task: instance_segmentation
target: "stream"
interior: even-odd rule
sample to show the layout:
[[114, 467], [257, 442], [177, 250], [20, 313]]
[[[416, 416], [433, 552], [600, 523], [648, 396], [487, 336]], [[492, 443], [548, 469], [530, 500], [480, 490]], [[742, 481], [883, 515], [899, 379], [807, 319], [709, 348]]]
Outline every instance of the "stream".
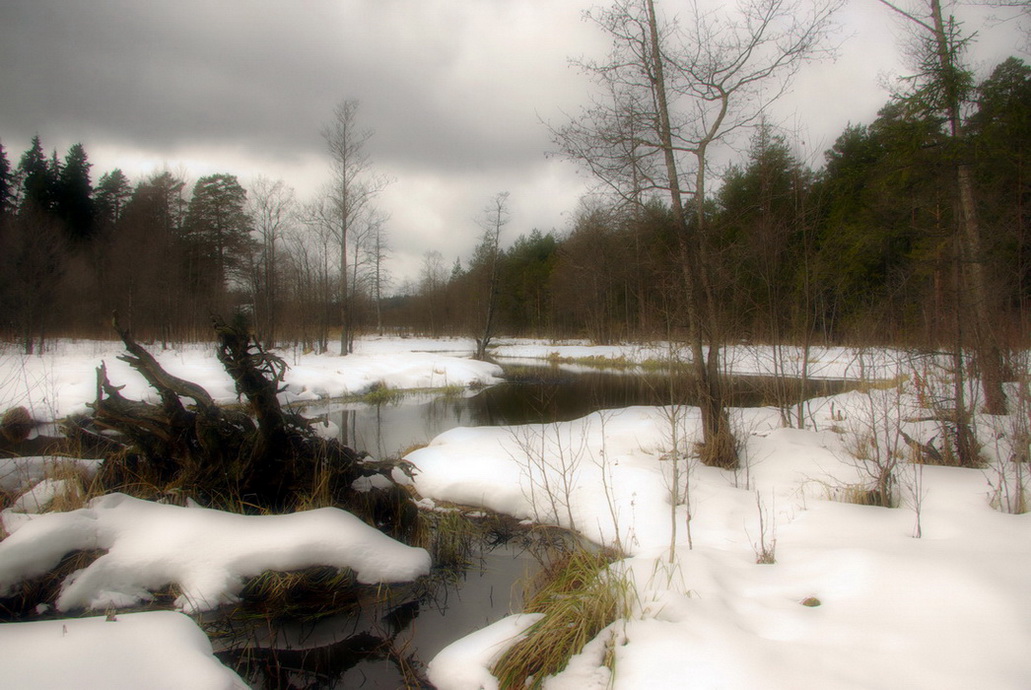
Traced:
[[[689, 404], [695, 403], [690, 377], [659, 372], [631, 374], [604, 370], [574, 370], [557, 366], [519, 366], [505, 368], [505, 382], [470, 394], [413, 393], [400, 395], [396, 400], [375, 404], [332, 402], [309, 406], [302, 412], [310, 418], [324, 418], [339, 427], [341, 442], [381, 459], [399, 457], [412, 447], [425, 444], [444, 431], [460, 426], [486, 426], [567, 421], [579, 418], [598, 410], [640, 405]], [[780, 399], [797, 400], [802, 387], [801, 381], [755, 376], [735, 376], [729, 380], [729, 405], [741, 407], [752, 407], [777, 404]], [[854, 386], [854, 382], [835, 379], [812, 379], [806, 383], [805, 398], [834, 395]]]
[[[471, 565], [464, 570], [443, 569], [435, 574], [436, 585], [418, 595], [380, 600], [354, 614], [326, 617], [313, 624], [295, 622], [258, 626], [222, 644], [219, 656], [255, 688], [362, 688], [379, 689], [405, 687], [405, 666], [422, 671], [427, 662], [449, 643], [522, 608], [522, 581], [540, 568], [525, 546], [514, 542], [479, 545], [471, 555]], [[309, 418], [333, 423], [345, 444], [382, 459], [400, 457], [445, 431], [458, 426], [481, 426], [568, 421], [601, 409], [692, 402], [689, 379], [667, 373], [632, 374], [608, 371], [576, 371], [556, 366], [506, 367], [505, 382], [479, 391], [455, 394], [407, 393], [377, 404], [331, 401], [310, 405], [301, 411]], [[735, 377], [731, 382], [729, 394], [732, 406], [775, 405], [779, 396], [798, 400], [801, 382], [778, 382], [758, 377]], [[806, 397], [834, 394], [846, 389], [850, 382], [831, 380], [808, 381]]]

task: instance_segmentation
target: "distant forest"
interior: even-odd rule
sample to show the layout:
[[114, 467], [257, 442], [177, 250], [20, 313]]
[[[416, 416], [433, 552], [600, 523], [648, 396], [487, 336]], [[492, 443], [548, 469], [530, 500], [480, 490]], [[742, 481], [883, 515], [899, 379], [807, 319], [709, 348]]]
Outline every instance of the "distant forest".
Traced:
[[[488, 301], [494, 304], [494, 332], [513, 335], [588, 338], [598, 343], [676, 337], [685, 329], [682, 266], [668, 199], [657, 194], [637, 204], [585, 200], [566, 232], [533, 230], [505, 249], [491, 247], [489, 233], [471, 258], [426, 254], [419, 280], [391, 286], [383, 264], [390, 251], [383, 220], [371, 213], [351, 229], [342, 263], [338, 228], [324, 201], [299, 202], [284, 181], [261, 180], [248, 190], [231, 174], [201, 177], [191, 188], [171, 171], [134, 181], [117, 169], [95, 176], [84, 145], [73, 145], [62, 158], [37, 136], [16, 162], [0, 144], [0, 335], [32, 353], [54, 336], [111, 337], [112, 312], [140, 338], [166, 342], [210, 338], [210, 314], [248, 313], [259, 337], [268, 345], [297, 343], [316, 350], [326, 348], [345, 313], [355, 331], [480, 336]], [[756, 127], [747, 154], [719, 175], [722, 184], [707, 201], [706, 256], [728, 339], [768, 342], [873, 342], [932, 346], [956, 341], [969, 309], [959, 279], [965, 261], [981, 265], [989, 283], [990, 307], [1007, 344], [1026, 344], [1031, 284], [1031, 68], [1011, 57], [974, 89], [960, 137], [946, 135], [942, 118], [892, 98], [872, 123], [847, 126], [819, 165], [798, 159], [796, 142], [769, 124]], [[972, 169], [982, 241], [979, 256], [967, 256], [958, 245], [956, 162]], [[498, 229], [507, 219], [500, 205], [486, 225]]]

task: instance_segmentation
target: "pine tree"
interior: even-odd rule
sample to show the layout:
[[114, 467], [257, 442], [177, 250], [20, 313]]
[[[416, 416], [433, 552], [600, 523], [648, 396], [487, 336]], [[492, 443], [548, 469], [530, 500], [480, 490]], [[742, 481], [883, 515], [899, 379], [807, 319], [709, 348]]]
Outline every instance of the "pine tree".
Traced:
[[[1022, 61], [1011, 57], [996, 67], [990, 76], [978, 87], [977, 108], [968, 121], [967, 126], [972, 145], [976, 153], [976, 176], [978, 197], [981, 201], [982, 221], [988, 241], [986, 248], [987, 273], [993, 280], [991, 287], [1000, 291], [1003, 308], [1009, 313], [1027, 315], [1031, 300], [1031, 68]], [[1028, 334], [1026, 321], [1020, 329], [1020, 333]]]
[[12, 169], [2, 142], [0, 142], [0, 219], [14, 211], [15, 191], [15, 187]]
[[77, 143], [70, 148], [59, 171], [54, 204], [56, 213], [64, 222], [69, 239], [74, 243], [81, 243], [90, 240], [94, 233], [94, 215], [93, 190], [90, 178], [90, 164], [85, 150], [81, 143]]
[[193, 288], [212, 295], [222, 295], [232, 278], [240, 276], [240, 272], [247, 264], [247, 257], [252, 248], [250, 235], [251, 223], [246, 211], [246, 192], [233, 174], [215, 174], [199, 179], [195, 186], [187, 210], [184, 228], [184, 238], [191, 261], [188, 277]]
[[52, 209], [55, 195], [54, 182], [55, 175], [51, 171], [51, 166], [43, 150], [40, 138], [37, 134], [32, 140], [30, 147], [23, 155], [19, 163], [18, 174], [21, 180], [22, 188], [20, 211], [30, 207], [42, 211], [48, 211]]
[[112, 224], [118, 221], [126, 204], [132, 195], [132, 189], [127, 178], [121, 170], [117, 168], [112, 171], [103, 175], [96, 188], [94, 196], [94, 207], [95, 217], [98, 224]]

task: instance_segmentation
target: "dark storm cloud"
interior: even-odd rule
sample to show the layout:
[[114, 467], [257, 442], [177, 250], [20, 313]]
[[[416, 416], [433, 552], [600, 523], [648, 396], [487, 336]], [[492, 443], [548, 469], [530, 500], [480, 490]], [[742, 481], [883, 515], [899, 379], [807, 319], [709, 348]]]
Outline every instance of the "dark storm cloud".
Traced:
[[[445, 168], [525, 162], [527, 156], [538, 156], [546, 138], [536, 120], [535, 110], [545, 105], [526, 100], [542, 90], [541, 84], [566, 71], [560, 46], [525, 45], [525, 54], [476, 55], [476, 50], [492, 43], [485, 33], [498, 28], [476, 23], [479, 15], [442, 3], [374, 2], [185, 1], [158, 4], [133, 0], [13, 0], [0, 8], [0, 41], [4, 69], [0, 77], [0, 93], [4, 94], [0, 135], [22, 139], [7, 146], [21, 147], [33, 133], [87, 141], [96, 138], [149, 148], [212, 144], [262, 148], [263, 155], [288, 156], [321, 151], [320, 129], [337, 101], [350, 96], [361, 99], [364, 122], [376, 130], [376, 153], [392, 161]], [[551, 74], [531, 71], [542, 49], [560, 53]], [[485, 60], [505, 59], [488, 70]], [[517, 74], [520, 67], [530, 67], [530, 74]]]
[[[94, 178], [116, 165], [137, 176], [182, 163], [188, 176], [227, 171], [246, 181], [258, 174], [283, 179], [306, 197], [330, 177], [321, 131], [340, 99], [359, 98], [361, 124], [376, 131], [368, 146], [375, 168], [396, 180], [377, 200], [391, 217], [396, 259], [410, 275], [427, 249], [440, 250], [448, 261], [469, 255], [478, 233], [474, 218], [492, 195], [504, 189], [512, 192], [512, 233], [564, 227], [587, 185], [569, 162], [544, 159], [551, 142], [541, 119], [559, 124], [585, 100], [588, 83], [567, 64], [570, 56], [605, 54], [608, 45], [599, 31], [580, 20], [581, 10], [600, 0], [0, 0], [0, 139], [14, 164], [37, 132], [48, 150], [82, 142], [95, 163]], [[855, 32], [836, 63], [820, 63], [800, 73], [793, 94], [771, 113], [776, 121], [799, 128], [812, 147], [806, 154], [815, 166], [848, 121], [869, 121], [888, 95], [879, 86], [883, 74], [898, 70], [897, 47], [890, 31], [891, 12], [875, 3], [849, 3], [841, 18]]]

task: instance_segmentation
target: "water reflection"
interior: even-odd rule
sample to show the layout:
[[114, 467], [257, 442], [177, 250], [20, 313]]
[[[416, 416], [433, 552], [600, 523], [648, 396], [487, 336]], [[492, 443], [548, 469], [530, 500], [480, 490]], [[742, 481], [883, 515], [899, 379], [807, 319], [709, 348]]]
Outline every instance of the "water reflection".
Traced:
[[473, 566], [463, 571], [436, 572], [421, 591], [385, 596], [367, 603], [356, 611], [321, 619], [315, 623], [294, 622], [277, 626], [261, 619], [248, 628], [234, 630], [234, 635], [217, 639], [222, 648], [217, 653], [221, 660], [235, 669], [253, 688], [269, 690], [283, 688], [371, 688], [426, 687], [424, 664], [450, 643], [522, 608], [521, 579], [536, 570], [536, 561], [521, 546], [506, 544], [480, 552]]
[[[427, 394], [405, 395], [393, 401], [372, 405], [345, 403], [314, 406], [305, 411], [309, 417], [323, 415], [339, 427], [343, 443], [379, 458], [396, 457], [414, 445], [425, 444], [444, 431], [459, 426], [486, 426], [573, 420], [598, 410], [640, 405], [694, 404], [694, 388], [688, 376], [657, 373], [633, 374], [593, 371], [576, 373], [557, 367], [519, 367], [506, 370], [506, 382], [469, 395], [436, 396]], [[805, 391], [799, 380], [741, 376], [730, 379], [728, 393], [730, 405], [744, 407], [772, 405], [805, 397], [835, 394], [854, 384], [839, 380], [817, 380], [806, 382]]]
[[[422, 664], [435, 656], [444, 646], [521, 608], [519, 580], [537, 564], [525, 551], [512, 545], [482, 553], [477, 565], [464, 572], [450, 572], [453, 579], [408, 600], [387, 602], [362, 613], [320, 621], [316, 626], [290, 626], [266, 630], [265, 640], [255, 639], [220, 652], [255, 688], [393, 688], [422, 682]], [[379, 458], [398, 457], [413, 445], [424, 444], [453, 427], [568, 421], [598, 410], [639, 405], [692, 404], [693, 387], [688, 377], [659, 374], [635, 375], [605, 372], [576, 373], [556, 367], [509, 369], [505, 383], [468, 395], [405, 395], [393, 401], [376, 404], [332, 403], [309, 407], [303, 412], [309, 417], [323, 417], [339, 427], [342, 442]], [[842, 381], [809, 381], [804, 391], [801, 382], [737, 376], [730, 384], [729, 401], [734, 406], [757, 406], [840, 392], [852, 384]]]

